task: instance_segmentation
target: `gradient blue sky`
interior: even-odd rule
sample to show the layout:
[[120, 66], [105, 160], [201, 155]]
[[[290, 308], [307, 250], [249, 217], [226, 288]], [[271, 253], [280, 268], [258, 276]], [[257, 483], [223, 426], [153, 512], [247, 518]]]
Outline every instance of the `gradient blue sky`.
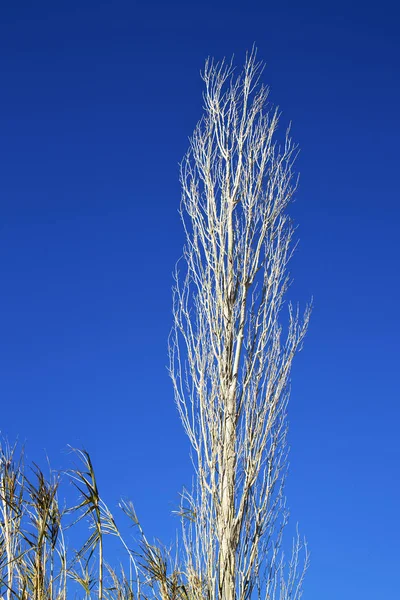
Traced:
[[304, 352], [298, 358], [293, 375], [293, 395], [290, 409], [291, 471], [287, 492], [294, 519], [308, 538], [313, 560], [303, 596], [309, 600], [374, 600], [398, 596], [400, 523], [398, 362], [399, 350], [399, 136], [399, 15], [396, 3], [340, 2], [179, 2], [91, 1], [3, 2], [0, 11], [1, 134], [0, 303], [0, 354], [1, 432], [9, 438], [26, 441], [28, 456], [41, 461], [46, 451], [55, 467], [68, 467], [67, 443], [90, 450], [106, 500], [113, 509], [120, 495], [132, 497], [149, 537], [156, 535], [169, 543], [178, 524], [170, 514], [178, 500], [177, 492], [190, 481], [189, 447], [180, 426], [167, 373], [167, 337], [171, 322], [171, 273], [184, 241], [177, 211], [180, 196], [177, 165], [186, 148], [187, 138], [201, 114], [201, 83], [199, 71], [207, 54], [218, 58], [235, 53], [239, 63], [254, 40], [267, 64], [264, 80], [272, 86], [272, 98], [283, 110], [282, 128], [292, 119], [294, 136], [302, 148], [300, 159], [301, 185], [292, 211], [299, 226], [300, 245], [291, 269], [296, 280], [290, 295], [305, 303], [312, 294], [316, 305]]

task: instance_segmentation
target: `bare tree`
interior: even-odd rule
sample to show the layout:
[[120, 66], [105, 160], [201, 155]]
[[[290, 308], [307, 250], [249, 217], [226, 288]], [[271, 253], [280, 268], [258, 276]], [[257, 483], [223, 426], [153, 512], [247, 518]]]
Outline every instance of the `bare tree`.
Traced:
[[260, 81], [263, 68], [254, 51], [247, 56], [243, 71], [236, 76], [232, 64], [207, 61], [202, 76], [205, 84], [204, 113], [193, 134], [188, 152], [181, 165], [182, 202], [181, 211], [186, 237], [183, 259], [178, 263], [174, 293], [174, 327], [170, 344], [170, 369], [180, 416], [192, 446], [196, 478], [193, 492], [185, 492], [182, 512], [185, 516], [184, 538], [186, 554], [186, 578], [193, 597], [228, 600], [258, 597], [296, 600], [300, 597], [304, 571], [299, 562], [300, 539], [295, 540], [293, 557], [286, 571], [281, 547], [282, 531], [287, 519], [283, 489], [287, 465], [286, 418], [292, 360], [302, 344], [311, 312], [308, 307], [303, 318], [289, 304], [288, 319], [281, 324], [280, 316], [289, 282], [287, 266], [293, 251], [293, 226], [286, 210], [298, 185], [293, 170], [297, 150], [287, 131], [281, 146], [275, 140], [280, 113], [268, 105], [268, 90]]

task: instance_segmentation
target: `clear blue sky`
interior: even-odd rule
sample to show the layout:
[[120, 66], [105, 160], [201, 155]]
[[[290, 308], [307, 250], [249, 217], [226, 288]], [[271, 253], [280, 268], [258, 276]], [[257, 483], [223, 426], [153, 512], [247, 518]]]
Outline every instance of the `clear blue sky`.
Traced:
[[171, 273], [184, 241], [177, 212], [180, 194], [177, 165], [187, 146], [187, 138], [201, 114], [201, 82], [198, 73], [207, 55], [242, 57], [255, 41], [266, 64], [265, 79], [272, 86], [272, 98], [283, 110], [282, 126], [293, 120], [293, 135], [300, 144], [301, 187], [292, 211], [299, 225], [300, 246], [293, 263], [294, 285], [290, 294], [304, 303], [313, 294], [316, 306], [304, 351], [298, 358], [293, 375], [293, 393], [290, 411], [292, 454], [288, 493], [293, 518], [308, 538], [313, 560], [303, 596], [309, 600], [373, 600], [397, 597], [400, 529], [399, 438], [399, 198], [399, 14], [395, 3], [260, 1], [149, 2], [121, 1], [20, 2], [3, 2], [0, 12], [1, 135], [0, 302], [0, 354], [1, 432], [9, 438], [26, 441], [28, 456], [41, 461], [45, 450], [56, 468], [70, 464], [64, 452], [67, 444], [88, 448], [97, 467], [100, 488], [113, 509], [121, 494], [132, 498], [148, 534], [169, 542], [178, 523], [169, 514], [178, 501], [177, 493], [190, 479], [189, 447], [180, 426], [167, 373], [167, 337], [171, 322]]

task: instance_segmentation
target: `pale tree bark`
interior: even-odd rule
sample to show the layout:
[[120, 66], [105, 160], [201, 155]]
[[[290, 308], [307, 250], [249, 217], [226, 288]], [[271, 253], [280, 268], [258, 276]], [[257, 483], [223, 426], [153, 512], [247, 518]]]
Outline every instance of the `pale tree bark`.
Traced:
[[287, 464], [286, 417], [292, 359], [302, 344], [311, 311], [307, 308], [303, 318], [289, 305], [287, 321], [281, 324], [280, 318], [289, 281], [287, 266], [293, 251], [293, 227], [286, 210], [296, 189], [293, 166], [297, 150], [286, 131], [281, 147], [275, 140], [279, 114], [267, 105], [268, 91], [260, 82], [262, 68], [253, 51], [247, 57], [243, 71], [236, 76], [232, 64], [207, 62], [204, 71], [204, 114], [190, 141], [190, 148], [181, 165], [182, 202], [181, 211], [186, 237], [183, 260], [178, 264], [174, 294], [174, 327], [170, 345], [170, 369], [181, 419], [192, 446], [196, 478], [193, 493], [184, 492], [184, 511], [189, 518], [185, 533], [187, 557], [187, 580], [193, 597], [227, 600], [246, 599], [254, 596], [295, 600], [300, 597], [303, 572], [299, 567], [298, 540], [286, 580], [280, 547], [282, 530], [286, 522], [283, 489]]

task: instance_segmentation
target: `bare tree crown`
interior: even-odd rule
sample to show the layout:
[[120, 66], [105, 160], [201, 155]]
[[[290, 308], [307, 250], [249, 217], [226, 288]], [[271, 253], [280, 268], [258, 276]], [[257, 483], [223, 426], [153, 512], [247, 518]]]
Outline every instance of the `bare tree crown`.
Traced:
[[185, 493], [191, 516], [185, 535], [188, 577], [201, 598], [242, 599], [251, 597], [256, 591], [265, 598], [300, 598], [302, 572], [298, 572], [296, 547], [291, 572], [284, 581], [280, 551], [281, 527], [285, 522], [283, 488], [287, 463], [286, 416], [292, 360], [302, 343], [311, 313], [307, 308], [303, 318], [289, 305], [288, 321], [283, 329], [280, 316], [289, 282], [287, 266], [293, 250], [293, 227], [286, 211], [298, 184], [293, 169], [297, 149], [287, 133], [281, 145], [275, 140], [280, 113], [268, 105], [268, 89], [260, 82], [263, 68], [254, 51], [248, 55], [242, 72], [237, 76], [231, 63], [207, 61], [202, 75], [204, 82], [204, 113], [190, 140], [190, 147], [181, 165], [182, 202], [181, 211], [186, 237], [183, 259], [178, 266], [174, 291], [174, 327], [170, 345], [170, 369], [179, 413], [193, 449], [196, 483], [193, 493]]

